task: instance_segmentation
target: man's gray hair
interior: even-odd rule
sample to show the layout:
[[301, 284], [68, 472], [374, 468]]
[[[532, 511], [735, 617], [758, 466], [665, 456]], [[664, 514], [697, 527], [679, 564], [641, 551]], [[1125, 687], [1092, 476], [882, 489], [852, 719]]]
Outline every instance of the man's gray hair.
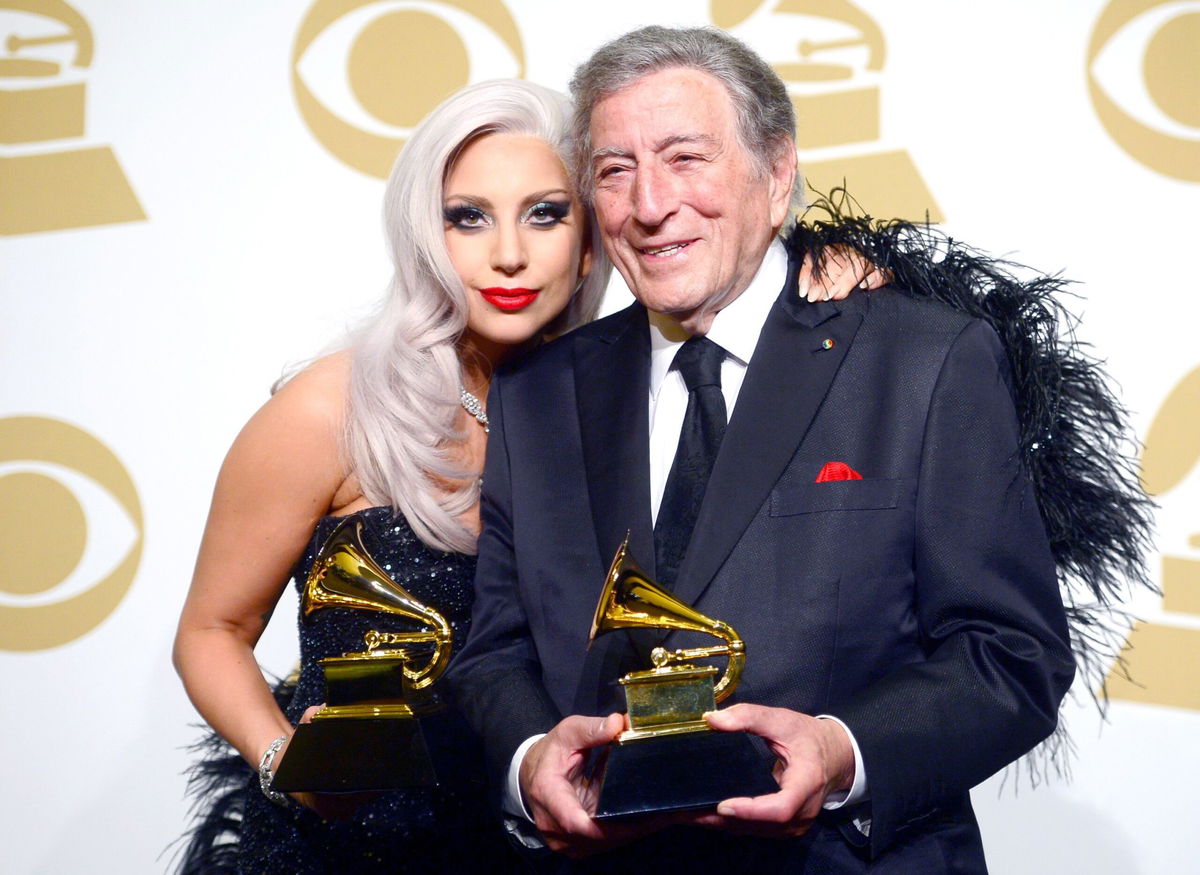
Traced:
[[794, 153], [795, 113], [785, 86], [773, 69], [744, 43], [715, 27], [683, 28], [648, 26], [623, 35], [602, 46], [576, 70], [569, 87], [574, 101], [573, 131], [578, 189], [582, 197], [591, 204], [593, 188], [590, 123], [595, 104], [650, 74], [670, 68], [689, 68], [704, 72], [720, 80], [731, 97], [742, 144], [763, 173], [769, 173], [785, 142]]

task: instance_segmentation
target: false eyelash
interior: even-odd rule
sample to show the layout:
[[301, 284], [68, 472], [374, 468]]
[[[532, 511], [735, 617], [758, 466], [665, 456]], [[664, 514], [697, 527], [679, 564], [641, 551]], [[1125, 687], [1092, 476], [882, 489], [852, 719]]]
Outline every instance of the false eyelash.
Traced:
[[569, 215], [571, 206], [569, 202], [565, 201], [556, 201], [546, 200], [533, 205], [527, 212], [527, 216], [537, 212], [544, 212], [550, 218], [559, 223]]
[[456, 205], [458, 206], [446, 207], [443, 212], [443, 216], [445, 221], [453, 225], [467, 227], [474, 227], [463, 224], [469, 219], [486, 218], [486, 214], [477, 207], [466, 205]]

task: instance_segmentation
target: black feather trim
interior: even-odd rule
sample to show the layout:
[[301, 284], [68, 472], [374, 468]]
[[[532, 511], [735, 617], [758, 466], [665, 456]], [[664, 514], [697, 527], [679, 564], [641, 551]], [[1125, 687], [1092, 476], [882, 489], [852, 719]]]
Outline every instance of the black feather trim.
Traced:
[[[224, 738], [207, 726], [197, 725], [205, 734], [187, 748], [195, 760], [187, 771], [187, 795], [193, 800], [189, 813], [194, 822], [188, 831], [175, 842], [182, 845], [182, 853], [175, 871], [180, 875], [212, 875], [216, 873], [237, 873], [242, 822], [248, 785], [257, 780], [257, 773]], [[297, 675], [274, 684], [272, 692], [281, 710], [286, 710], [294, 692]]]
[[[916, 297], [932, 299], [985, 321], [997, 332], [1009, 359], [1024, 462], [1031, 477], [1056, 563], [1077, 666], [1102, 715], [1108, 703], [1104, 680], [1111, 665], [1125, 671], [1120, 651], [1132, 619], [1119, 608], [1137, 587], [1158, 591], [1147, 575], [1146, 555], [1151, 543], [1153, 503], [1142, 489], [1134, 458], [1138, 445], [1128, 424], [1128, 413], [1114, 392], [1101, 362], [1075, 334], [1078, 321], [1061, 303], [1071, 283], [1060, 276], [1039, 275], [1020, 264], [991, 257], [953, 239], [928, 224], [920, 225], [902, 220], [876, 220], [864, 214], [844, 188], [838, 188], [809, 207], [788, 242], [793, 251], [807, 254], [819, 273], [821, 252], [827, 247], [849, 247], [892, 274], [897, 285]], [[1044, 747], [1057, 770], [1066, 769], [1071, 741], [1058, 734]]]

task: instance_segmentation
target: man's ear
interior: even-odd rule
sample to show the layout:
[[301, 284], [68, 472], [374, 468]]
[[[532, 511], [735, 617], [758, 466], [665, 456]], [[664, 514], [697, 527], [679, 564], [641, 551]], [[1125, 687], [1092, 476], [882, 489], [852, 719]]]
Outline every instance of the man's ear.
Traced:
[[784, 224], [791, 206], [791, 195], [798, 171], [795, 142], [789, 138], [779, 140], [770, 172], [769, 209], [772, 227], [777, 230]]

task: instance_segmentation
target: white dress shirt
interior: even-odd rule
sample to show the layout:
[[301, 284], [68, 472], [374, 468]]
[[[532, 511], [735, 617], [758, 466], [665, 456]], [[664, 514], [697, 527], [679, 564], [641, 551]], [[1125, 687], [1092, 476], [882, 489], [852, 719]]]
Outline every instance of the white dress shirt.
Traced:
[[[688, 391], [681, 373], [671, 368], [675, 355], [690, 335], [668, 316], [649, 311], [651, 353], [649, 410], [650, 490], [652, 520], [656, 522], [665, 486], [677, 448], [688, 401]], [[706, 336], [724, 350], [726, 355], [721, 367], [721, 386], [728, 418], [732, 416], [745, 374], [767, 316], [787, 276], [788, 258], [782, 244], [777, 240], [770, 246], [758, 271], [746, 289], [715, 316]]]
[[[648, 311], [651, 345], [649, 411], [650, 494], [652, 518], [656, 522], [666, 483], [675, 455], [688, 401], [688, 391], [680, 371], [670, 368], [678, 349], [690, 336], [671, 317]], [[787, 277], [788, 258], [781, 241], [775, 240], [770, 246], [758, 271], [746, 289], [715, 316], [706, 336], [727, 352], [721, 367], [721, 386], [728, 416], [732, 417], [740, 389], [766, 319]], [[838, 719], [829, 715], [819, 715], [821, 719], [831, 719], [840, 724], [849, 736], [855, 759], [855, 777], [851, 790], [830, 793], [823, 805], [829, 810], [865, 800], [867, 788], [860, 750], [850, 730]], [[522, 798], [519, 781], [519, 768], [526, 752], [543, 735], [536, 735], [526, 740], [515, 752], [509, 768], [504, 807], [510, 813], [531, 818]]]

